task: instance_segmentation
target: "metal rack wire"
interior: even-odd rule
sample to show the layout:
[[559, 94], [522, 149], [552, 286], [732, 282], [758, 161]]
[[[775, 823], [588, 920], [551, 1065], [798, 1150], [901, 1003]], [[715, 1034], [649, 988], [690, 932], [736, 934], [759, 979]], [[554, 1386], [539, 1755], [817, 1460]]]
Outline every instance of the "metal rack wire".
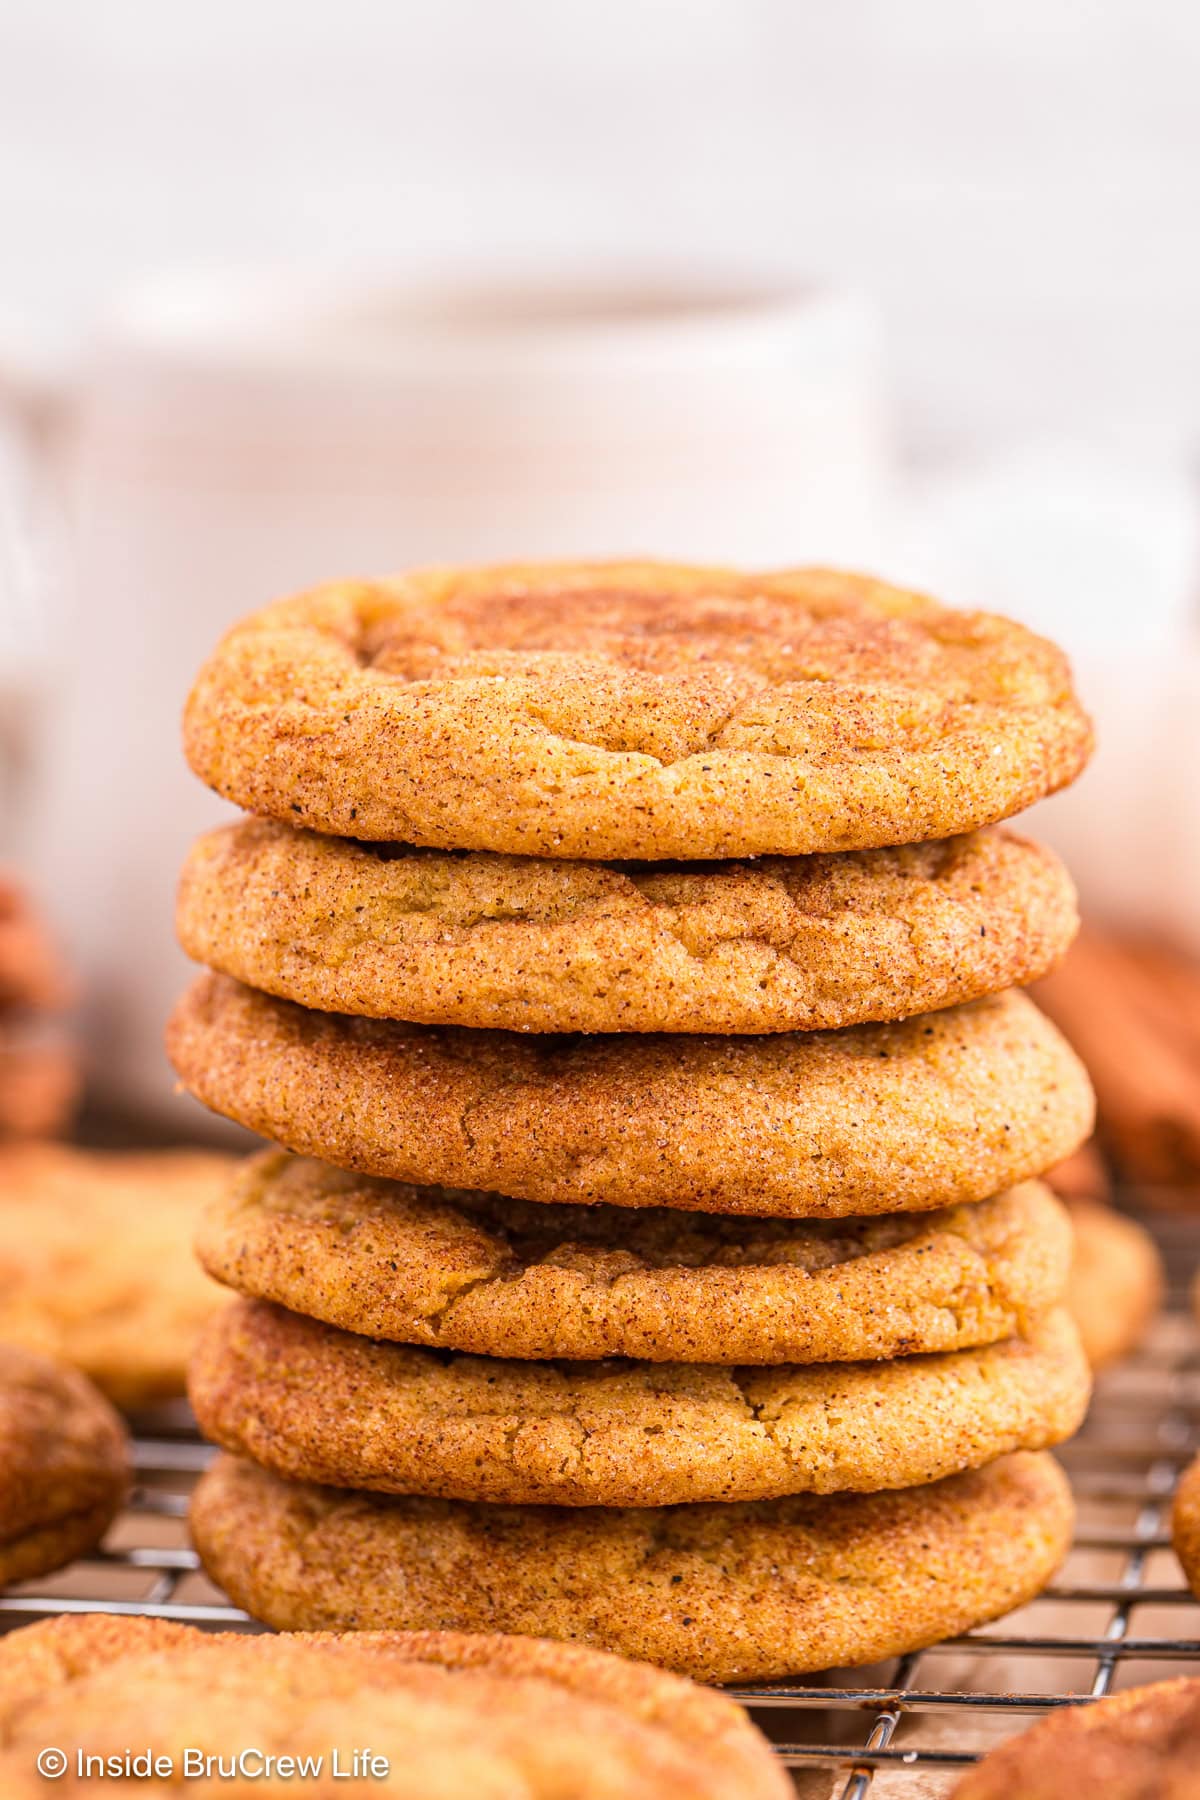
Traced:
[[[1200, 1333], [1181, 1302], [1165, 1315], [1144, 1350], [1101, 1378], [1090, 1416], [1080, 1435], [1059, 1453], [1073, 1480], [1079, 1515], [1074, 1547], [1056, 1583], [1033, 1604], [995, 1624], [876, 1669], [837, 1672], [808, 1684], [770, 1684], [738, 1691], [796, 1776], [802, 1793], [848, 1800], [923, 1800], [949, 1790], [956, 1773], [1002, 1738], [1057, 1706], [1082, 1703], [1115, 1690], [1183, 1672], [1200, 1674], [1200, 1604], [1185, 1587], [1169, 1545], [1169, 1502], [1179, 1474], [1200, 1444]], [[102, 1552], [54, 1578], [0, 1595], [0, 1631], [59, 1613], [103, 1610], [176, 1620], [209, 1629], [261, 1629], [208, 1584], [186, 1539], [187, 1492], [211, 1455], [181, 1411], [149, 1420], [136, 1440], [137, 1487]]]
[[1200, 1444], [1200, 1335], [1190, 1317], [1178, 1308], [1166, 1316], [1143, 1351], [1100, 1379], [1089, 1419], [1076, 1439], [1057, 1453], [1069, 1472], [1079, 1508], [1074, 1547], [1056, 1582], [1035, 1602], [994, 1625], [900, 1659], [881, 1671], [852, 1671], [812, 1686], [776, 1685], [741, 1691], [790, 1767], [830, 1772], [830, 1786], [811, 1789], [847, 1800], [949, 1792], [955, 1774], [1002, 1739], [1058, 1706], [1084, 1703], [1114, 1691], [1180, 1673], [1200, 1674], [1200, 1602], [1187, 1590], [1170, 1547], [1169, 1512], [1177, 1478]]

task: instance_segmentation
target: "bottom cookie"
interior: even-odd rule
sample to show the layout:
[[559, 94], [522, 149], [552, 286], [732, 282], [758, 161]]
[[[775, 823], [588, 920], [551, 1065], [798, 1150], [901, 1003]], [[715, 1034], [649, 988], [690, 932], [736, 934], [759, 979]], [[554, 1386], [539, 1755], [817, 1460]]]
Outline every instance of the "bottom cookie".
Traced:
[[[116, 1780], [119, 1790], [253, 1794], [255, 1787], [322, 1800], [340, 1793], [402, 1795], [408, 1800], [483, 1800], [483, 1796], [583, 1800], [788, 1800], [792, 1785], [760, 1733], [735, 1703], [652, 1669], [575, 1647], [512, 1638], [433, 1634], [208, 1635], [167, 1621], [92, 1615], [46, 1621], [0, 1638], [0, 1790], [9, 1798], [50, 1792], [33, 1770], [42, 1746], [65, 1744], [119, 1761], [131, 1745], [173, 1765], [161, 1784]], [[61, 1794], [87, 1795], [104, 1786], [54, 1749], [65, 1767], [49, 1769]], [[206, 1775], [185, 1765], [184, 1756], [221, 1758], [220, 1770]], [[240, 1780], [229, 1768], [239, 1755], [247, 1760]], [[278, 1772], [265, 1766], [268, 1754], [283, 1760]]]
[[239, 1606], [277, 1629], [442, 1629], [502, 1632], [583, 1642], [709, 1681], [758, 1680], [877, 1660], [930, 1644], [1009, 1611], [1038, 1594], [1067, 1553], [1074, 1519], [1070, 1488], [1060, 1468], [1046, 1453], [1019, 1453], [927, 1487], [864, 1495], [638, 1509], [511, 1507], [420, 1498], [388, 1498], [287, 1482], [250, 1463], [223, 1456], [201, 1480], [191, 1502], [191, 1530], [205, 1568]]

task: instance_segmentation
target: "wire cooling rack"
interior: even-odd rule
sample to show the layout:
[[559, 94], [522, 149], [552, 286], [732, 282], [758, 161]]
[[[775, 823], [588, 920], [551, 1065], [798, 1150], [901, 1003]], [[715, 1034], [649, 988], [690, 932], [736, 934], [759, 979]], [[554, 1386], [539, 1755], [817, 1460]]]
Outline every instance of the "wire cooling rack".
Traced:
[[[1200, 1674], [1200, 1605], [1185, 1588], [1169, 1542], [1169, 1504], [1178, 1476], [1200, 1444], [1200, 1334], [1180, 1294], [1141, 1352], [1100, 1377], [1089, 1418], [1078, 1437], [1058, 1452], [1075, 1487], [1079, 1521], [1074, 1546], [1055, 1584], [1030, 1605], [989, 1627], [872, 1669], [835, 1672], [806, 1684], [771, 1684], [737, 1690], [794, 1774], [801, 1795], [846, 1800], [930, 1800], [951, 1790], [956, 1774], [999, 1741], [1051, 1710], [1180, 1673]], [[49, 1579], [0, 1594], [0, 1631], [64, 1612], [104, 1611], [177, 1620], [207, 1629], [261, 1629], [207, 1582], [187, 1541], [185, 1519], [189, 1489], [211, 1456], [182, 1407], [138, 1422], [135, 1491], [102, 1552]], [[1200, 1224], [1153, 1220], [1173, 1268], [1184, 1278], [1200, 1257]]]

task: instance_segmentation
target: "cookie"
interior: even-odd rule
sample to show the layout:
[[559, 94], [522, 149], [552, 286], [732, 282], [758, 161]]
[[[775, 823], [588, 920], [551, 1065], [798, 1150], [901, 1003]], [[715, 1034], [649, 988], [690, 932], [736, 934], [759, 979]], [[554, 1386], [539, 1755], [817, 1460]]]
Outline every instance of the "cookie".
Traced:
[[191, 957], [259, 989], [316, 1009], [431, 1024], [549, 1032], [766, 1032], [831, 1028], [934, 1010], [1031, 981], [1051, 968], [1068, 947], [1077, 925], [1073, 888], [1061, 864], [1047, 850], [998, 832], [897, 849], [724, 865], [623, 867], [352, 843], [248, 819], [200, 838], [185, 864], [176, 913], [180, 942]]
[[1069, 1207], [1074, 1234], [1074, 1253], [1064, 1302], [1077, 1323], [1089, 1363], [1097, 1369], [1129, 1353], [1139, 1344], [1161, 1306], [1165, 1288], [1165, 1276], [1161, 1257], [1152, 1237], [1140, 1224], [1102, 1203], [1078, 1200]]
[[732, 1220], [708, 1214], [542, 1205], [493, 1196], [372, 1181], [276, 1150], [252, 1158], [207, 1209], [199, 1228], [196, 1251], [209, 1273], [232, 1288], [363, 1335], [499, 1357], [588, 1359], [622, 1355], [660, 1362], [761, 1363], [867, 1360], [972, 1347], [1021, 1333], [1062, 1296], [1071, 1258], [1071, 1232], [1065, 1209], [1038, 1183], [1026, 1183], [986, 1201], [935, 1212], [838, 1221]]
[[45, 1145], [10, 1147], [0, 1153], [0, 1339], [22, 1344], [80, 1368], [117, 1404], [132, 1408], [183, 1394], [187, 1361], [198, 1329], [224, 1301], [221, 1290], [195, 1265], [191, 1240], [202, 1208], [220, 1191], [237, 1166], [235, 1158], [199, 1151], [104, 1152]]
[[[520, 1638], [438, 1632], [268, 1635], [209, 1634], [161, 1620], [88, 1615], [46, 1621], [0, 1638], [0, 1776], [5, 1794], [44, 1793], [32, 1780], [33, 1759], [46, 1744], [69, 1744], [75, 1753], [121, 1756], [130, 1746], [175, 1759], [177, 1786], [210, 1794], [248, 1791], [267, 1771], [253, 1762], [241, 1781], [181, 1776], [182, 1745], [229, 1759], [246, 1751], [321, 1759], [320, 1774], [261, 1781], [273, 1793], [297, 1790], [323, 1800], [345, 1793], [404, 1795], [406, 1800], [481, 1800], [484, 1795], [525, 1800], [592, 1800], [787, 1800], [792, 1786], [763, 1736], [735, 1702], [663, 1672], [584, 1648]], [[79, 1776], [74, 1754], [56, 1793], [93, 1794], [96, 1781]], [[381, 1761], [353, 1780], [354, 1754], [365, 1746]]]
[[1174, 1499], [1171, 1523], [1172, 1542], [1189, 1587], [1200, 1597], [1200, 1455], [1187, 1468], [1180, 1479]]
[[201, 674], [187, 705], [183, 740], [192, 769], [208, 784], [249, 811], [350, 838], [590, 859], [711, 858], [820, 852], [943, 838], [1009, 816], [1075, 778], [1090, 755], [1091, 733], [1060, 651], [1016, 624], [986, 614], [960, 613], [862, 576], [814, 570], [762, 574], [620, 562], [425, 570], [384, 582], [342, 582], [275, 604], [233, 628]]
[[1093, 1795], [1108, 1800], [1149, 1800], [1150, 1795], [1183, 1800], [1196, 1792], [1196, 1770], [1200, 1752], [1200, 1679], [1181, 1678], [1137, 1687], [1091, 1704], [1059, 1708], [1029, 1729], [1001, 1744], [965, 1775], [953, 1791], [953, 1800], [1061, 1800], [1064, 1794]]
[[883, 1659], [953, 1636], [1032, 1599], [1049, 1580], [1069, 1548], [1074, 1512], [1066, 1477], [1048, 1454], [1021, 1453], [931, 1486], [881, 1494], [645, 1509], [512, 1508], [410, 1497], [395, 1499], [286, 1482], [251, 1464], [224, 1457], [200, 1480], [191, 1504], [191, 1530], [208, 1574], [252, 1615], [284, 1631], [317, 1627], [501, 1630], [588, 1643], [710, 1681], [752, 1681]]
[[225, 1449], [248, 1456], [286, 1478], [385, 1492], [522, 1505], [649, 1506], [900, 1488], [931, 1482], [1018, 1449], [1043, 1449], [1073, 1434], [1085, 1414], [1091, 1381], [1075, 1327], [1064, 1311], [1049, 1315], [1030, 1336], [978, 1349], [873, 1363], [737, 1368], [681, 1363], [505, 1361], [372, 1341], [258, 1301], [238, 1301], [219, 1315], [201, 1336], [190, 1371], [189, 1393], [201, 1430]]
[[110, 1405], [80, 1374], [16, 1346], [0, 1342], [0, 1587], [55, 1570], [97, 1545], [121, 1505], [129, 1479], [129, 1455], [124, 1427]]
[[1084, 1069], [1062, 1038], [1023, 995], [1011, 993], [893, 1025], [860, 1026], [834, 1033], [753, 1037], [543, 1037], [414, 1026], [317, 1013], [262, 995], [223, 976], [204, 975], [183, 995], [168, 1029], [168, 1051], [185, 1086], [207, 1105], [291, 1149], [357, 1171], [421, 1184], [480, 1189], [543, 1202], [660, 1206], [765, 1216], [834, 1216], [930, 1209], [994, 1194], [1064, 1157], [1090, 1130], [1093, 1101]]

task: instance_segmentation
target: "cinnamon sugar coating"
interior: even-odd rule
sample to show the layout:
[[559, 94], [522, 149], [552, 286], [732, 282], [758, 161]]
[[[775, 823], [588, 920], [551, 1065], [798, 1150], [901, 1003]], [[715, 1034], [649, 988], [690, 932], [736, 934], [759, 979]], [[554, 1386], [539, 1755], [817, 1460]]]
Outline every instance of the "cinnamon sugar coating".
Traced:
[[227, 1456], [202, 1478], [191, 1503], [191, 1530], [208, 1573], [247, 1611], [276, 1628], [501, 1630], [590, 1644], [710, 1681], [753, 1681], [884, 1659], [960, 1633], [1032, 1599], [1051, 1577], [1069, 1548], [1074, 1513], [1067, 1478], [1047, 1453], [1021, 1453], [928, 1487], [876, 1494], [640, 1509], [512, 1507], [416, 1498], [391, 1498], [293, 1483]]
[[1011, 815], [1075, 778], [1090, 754], [1091, 732], [1060, 650], [1016, 624], [987, 614], [958, 612], [863, 576], [808, 569], [762, 575], [638, 562], [427, 570], [385, 581], [337, 583], [266, 608], [229, 632], [199, 677], [185, 710], [185, 749], [197, 775], [247, 810], [345, 837], [584, 859], [715, 858], [853, 849], [947, 837]]
[[1057, 1031], [1022, 994], [1013, 992], [896, 1024], [750, 1038], [681, 1036], [558, 1037], [421, 1027], [311, 1012], [257, 993], [223, 976], [205, 975], [182, 996], [169, 1027], [168, 1049], [183, 1083], [203, 1102], [270, 1139], [338, 1166], [418, 1184], [487, 1190], [541, 1202], [658, 1206], [763, 1216], [839, 1216], [921, 1210], [987, 1197], [1062, 1160], [1091, 1130], [1093, 1097], [1083, 1067]]
[[349, 843], [262, 820], [244, 820], [198, 839], [185, 865], [176, 911], [180, 940], [191, 957], [268, 993], [322, 1010], [432, 1024], [544, 1032], [767, 1032], [832, 1028], [937, 1009], [1035, 980], [1057, 964], [1078, 924], [1073, 888], [1053, 854], [1004, 831], [895, 849], [715, 865], [611, 865]]

